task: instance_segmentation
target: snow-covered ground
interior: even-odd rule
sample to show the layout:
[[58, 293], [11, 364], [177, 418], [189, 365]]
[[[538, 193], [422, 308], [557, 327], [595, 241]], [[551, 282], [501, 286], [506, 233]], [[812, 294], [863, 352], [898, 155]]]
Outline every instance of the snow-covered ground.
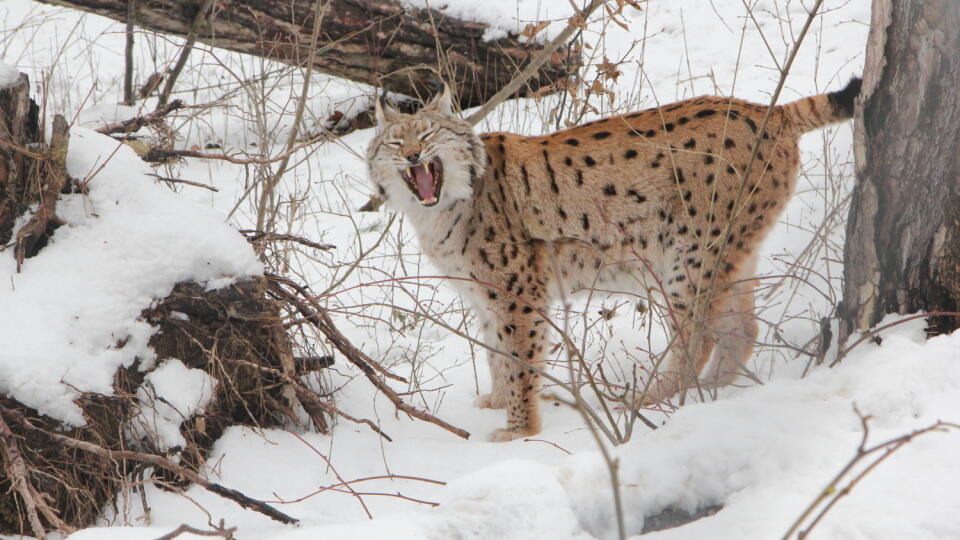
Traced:
[[[323, 381], [338, 388], [337, 407], [377, 422], [395, 441], [387, 443], [365, 427], [341, 421], [329, 437], [306, 431], [231, 429], [217, 442], [206, 472], [213, 480], [274, 504], [301, 521], [300, 527], [284, 526], [195, 487], [182, 494], [147, 487], [147, 511], [138, 496], [124, 497], [106, 511], [103, 527], [77, 532], [70, 539], [153, 539], [186, 522], [202, 529], [222, 519], [243, 538], [615, 538], [616, 523], [608, 470], [595, 441], [576, 412], [545, 400], [544, 432], [535, 440], [488, 444], [484, 436], [503, 423], [502, 412], [473, 408], [476, 391], [489, 385], [481, 348], [428, 321], [436, 316], [455, 328], [469, 320], [457, 297], [438, 280], [396, 281], [393, 277], [437, 274], [419, 254], [409, 226], [398, 217], [353, 212], [370, 196], [361, 155], [372, 133], [365, 130], [297, 153], [280, 187], [281, 230], [338, 246], [332, 253], [287, 252], [289, 268], [318, 292], [337, 284], [324, 298], [342, 330], [363, 350], [412, 380], [405, 399], [474, 434], [464, 441], [433, 425], [396, 415], [392, 405], [340, 361]], [[37, 95], [48, 77], [47, 109], [74, 119], [69, 162], [71, 175], [91, 179], [88, 195], [66, 195], [59, 209], [68, 224], [18, 275], [9, 249], [0, 254], [0, 390], [68, 423], [83, 422], [71, 401], [82, 391], [108, 392], [113, 369], [138, 357], [157, 362], [154, 387], [183, 387], [177, 410], [191, 410], [209, 396], [211, 382], [173, 359], [153, 358], [146, 345], [150, 328], [135, 317], [180, 279], [194, 279], [215, 287], [262, 270], [245, 241], [231, 229], [250, 227], [256, 217], [250, 188], [257, 168], [196, 159], [151, 171], [129, 150], [87, 128], [154, 108], [151, 99], [132, 109], [116, 106], [122, 84], [122, 26], [104, 19], [21, 0], [0, 0], [0, 60], [29, 75]], [[905, 324], [885, 333], [882, 345], [861, 344], [836, 368], [812, 368], [783, 343], [803, 348], [838, 298], [843, 221], [852, 172], [849, 125], [806, 135], [799, 192], [765, 245], [758, 302], [763, 331], [752, 367], [765, 384], [721, 391], [718, 400], [687, 405], [670, 414], [650, 412], [656, 431], [638, 424], [630, 442], [609, 450], [617, 457], [627, 534], [640, 534], [645, 518], [670, 508], [686, 511], [723, 506], [715, 515], [648, 537], [669, 539], [780, 538], [858, 449], [863, 429], [854, 408], [870, 416], [870, 445], [940, 421], [960, 420], [960, 334], [923, 341], [919, 324]], [[766, 103], [812, 2], [767, 0], [647, 1], [642, 12], [627, 7], [622, 17], [629, 31], [604, 17], [587, 31], [595, 62], [619, 62], [620, 78], [605, 83], [616, 99], [594, 99], [596, 109], [581, 120], [701, 94], [722, 94]], [[877, 467], [817, 525], [812, 537], [846, 539], [960, 538], [960, 468], [955, 465], [960, 436], [951, 430], [921, 436]], [[222, 100], [219, 107], [180, 116], [174, 123], [179, 147], [218, 145], [225, 151], [256, 150], [285, 140], [301, 78], [296, 70], [218, 50], [195, 52], [175, 95], [193, 104]], [[868, 0], [827, 0], [790, 70], [781, 102], [841, 86], [861, 69], [870, 13]], [[666, 343], [659, 328], [621, 298], [596, 298], [568, 321], [589, 357], [618, 371]], [[447, 1], [443, 10], [495, 22], [491, 35], [539, 20], [557, 20], [543, 35], [556, 34], [572, 9], [566, 0], [502, 0], [477, 11], [472, 0]], [[480, 128], [539, 134], [556, 128], [550, 116], [558, 97], [503, 103]], [[365, 86], [318, 76], [311, 82], [310, 122], [367, 102], [372, 91]], [[176, 55], [177, 40], [139, 35], [139, 83]], [[220, 192], [158, 184], [147, 172], [211, 184]], [[175, 445], [175, 414], [156, 420]], [[597, 313], [600, 307], [617, 308], [611, 321]], [[347, 479], [359, 496], [336, 484]], [[262, 84], [240, 84], [267, 73]]]

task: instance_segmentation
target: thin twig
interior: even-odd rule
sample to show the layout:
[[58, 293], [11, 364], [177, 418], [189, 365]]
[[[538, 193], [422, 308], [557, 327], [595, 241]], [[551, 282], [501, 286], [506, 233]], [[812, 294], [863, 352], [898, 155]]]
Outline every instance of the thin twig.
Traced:
[[288, 136], [285, 153], [273, 175], [264, 181], [258, 203], [255, 230], [269, 230], [273, 228], [273, 219], [275, 212], [271, 213], [270, 219], [266, 220], [267, 201], [272, 198], [274, 189], [286, 171], [289, 163], [289, 159], [294, 150], [300, 127], [308, 98], [308, 93], [314, 67], [314, 59], [317, 52], [317, 44], [321, 26], [325, 17], [330, 2], [323, 3], [322, 0], [315, 0], [314, 22], [306, 65], [302, 81], [300, 96]]
[[[861, 441], [854, 455], [809, 505], [805, 509], [784, 535], [782, 540], [789, 540], [793, 537], [799, 540], [807, 538], [813, 528], [817, 525], [839, 500], [849, 494], [859, 482], [892, 454], [921, 435], [936, 431], [944, 431], [950, 429], [960, 429], [960, 425], [939, 421], [933, 424], [867, 448], [866, 443], [869, 436], [869, 421], [872, 417], [863, 415], [854, 405], [854, 410], [860, 419], [863, 432]], [[858, 464], [873, 454], [883, 452], [844, 486], [840, 486], [841, 480]], [[799, 529], [817, 507], [828, 499], [830, 499], [804, 531]]]
[[177, 62], [167, 80], [164, 88], [159, 97], [158, 103], [162, 106], [167, 103], [175, 83], [183, 69], [194, 46], [196, 38], [202, 24], [207, 23], [207, 15], [214, 4], [214, 0], [204, 0], [193, 20], [185, 43]]
[[301, 403], [306, 402], [307, 405], [314, 405], [323, 409], [329, 413], [339, 416], [354, 423], [361, 424], [365, 424], [369, 427], [376, 433], [388, 441], [392, 442], [394, 440], [385, 433], [372, 421], [368, 419], [354, 417], [342, 411], [330, 403], [323, 400], [316, 393], [304, 386], [294, 378], [285, 373], [280, 370], [241, 359], [224, 359], [225, 361], [232, 362], [248, 366], [274, 375], [283, 379], [285, 382], [293, 387], [297, 396]]
[[593, 12], [608, 0], [594, 0], [582, 11], [577, 11], [570, 19], [567, 26], [542, 49], [538, 54], [520, 73], [515, 76], [495, 94], [478, 110], [466, 119], [469, 124], [476, 125], [496, 107], [516, 92], [529, 78], [533, 76], [558, 48], [566, 42], [586, 21]]
[[133, 81], [134, 61], [133, 57], [134, 43], [134, 23], [136, 11], [136, 0], [127, 0], [126, 24], [125, 47], [124, 93], [124, 104], [129, 106], [134, 104], [135, 98], [133, 87]]
[[[432, 423], [465, 439], [470, 438], [470, 433], [454, 426], [423, 410], [418, 409], [403, 401], [392, 388], [377, 376], [376, 372], [389, 373], [376, 362], [354, 346], [336, 327], [327, 312], [309, 293], [306, 289], [286, 278], [270, 274], [265, 274], [271, 282], [272, 289], [285, 300], [293, 304], [304, 318], [308, 320], [352, 363], [359, 368], [378, 390], [388, 397], [395, 407], [413, 417]], [[294, 288], [303, 298], [283, 288], [281, 284]]]
[[378, 480], [411, 480], [440, 485], [446, 485], [446, 482], [427, 478], [405, 475], [401, 475], [387, 474], [360, 478], [348, 481], [343, 481], [327, 486], [322, 487], [306, 495], [293, 499], [282, 499], [278, 498], [272, 501], [266, 501], [278, 504], [289, 504], [298, 503], [313, 497], [328, 490], [335, 490], [350, 485], [362, 482]]
[[183, 184], [203, 188], [209, 190], [213, 192], [219, 192], [218, 188], [197, 182], [192, 181], [183, 179], [176, 178], [164, 177], [154, 173], [147, 173], [148, 175], [153, 177], [161, 181], [168, 183], [172, 183]]
[[541, 439], [528, 438], [524, 438], [522, 442], [539, 442], [548, 444], [554, 447], [568, 455], [572, 455], [572, 452], [560, 446], [556, 443], [547, 440]]
[[362, 496], [353, 489], [350, 483], [345, 481], [333, 465], [328, 457], [307, 441], [298, 434], [294, 432], [288, 432], [309, 448], [316, 454], [321, 457], [329, 468], [334, 474], [342, 486], [355, 496], [369, 519], [373, 519], [373, 516], [369, 509], [363, 500]]

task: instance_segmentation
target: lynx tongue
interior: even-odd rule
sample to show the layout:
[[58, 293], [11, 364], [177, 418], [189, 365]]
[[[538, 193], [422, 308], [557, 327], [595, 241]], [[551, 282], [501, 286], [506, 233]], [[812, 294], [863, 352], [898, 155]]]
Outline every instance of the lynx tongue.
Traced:
[[412, 174], [419, 194], [423, 202], [430, 203], [436, 200], [436, 184], [433, 176], [426, 165], [421, 164], [411, 168]]

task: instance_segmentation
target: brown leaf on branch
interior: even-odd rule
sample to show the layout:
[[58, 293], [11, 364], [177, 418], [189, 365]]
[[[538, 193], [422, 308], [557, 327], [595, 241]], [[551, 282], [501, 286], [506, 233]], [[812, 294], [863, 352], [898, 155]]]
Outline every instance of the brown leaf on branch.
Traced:
[[618, 64], [610, 62], [608, 58], [604, 55], [603, 62], [597, 65], [597, 73], [605, 80], [611, 80], [615, 82], [623, 73], [618, 68]]
[[527, 38], [528, 41], [533, 41], [536, 35], [537, 35], [551, 24], [551, 21], [542, 21], [540, 22], [527, 24], [520, 32], [520, 36]]

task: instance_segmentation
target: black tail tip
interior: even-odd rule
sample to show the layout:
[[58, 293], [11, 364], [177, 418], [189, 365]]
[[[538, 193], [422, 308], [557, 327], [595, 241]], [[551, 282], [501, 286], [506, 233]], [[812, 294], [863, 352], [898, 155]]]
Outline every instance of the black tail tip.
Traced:
[[837, 116], [844, 118], [849, 118], [853, 116], [855, 99], [860, 94], [862, 82], [861, 77], [855, 77], [841, 90], [834, 92], [828, 93], [828, 98]]

